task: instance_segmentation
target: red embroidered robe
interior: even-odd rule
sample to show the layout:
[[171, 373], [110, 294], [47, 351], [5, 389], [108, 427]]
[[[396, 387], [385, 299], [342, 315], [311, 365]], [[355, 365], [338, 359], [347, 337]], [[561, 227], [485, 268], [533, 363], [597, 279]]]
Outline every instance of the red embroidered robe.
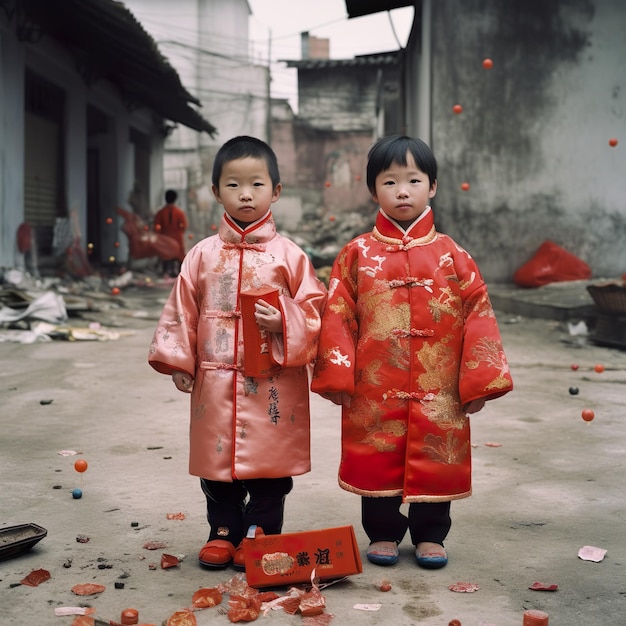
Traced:
[[[190, 474], [228, 483], [234, 479], [271, 478], [298, 475], [310, 471], [309, 372], [316, 353], [321, 313], [326, 297], [326, 289], [316, 276], [308, 257], [297, 245], [276, 232], [273, 216], [269, 213], [243, 231], [225, 215], [220, 224], [218, 234], [204, 239], [188, 252], [161, 316], [150, 347], [149, 362], [156, 371], [169, 375], [176, 370], [187, 372], [195, 379], [191, 396], [190, 445], [189, 470]], [[283, 334], [272, 334], [270, 345], [273, 360], [282, 366], [279, 372], [267, 378], [249, 377], [244, 374], [244, 347], [239, 293], [268, 285], [279, 290], [279, 304], [283, 319]]]
[[346, 392], [352, 397], [351, 406], [342, 408], [342, 452], [338, 482], [343, 489], [365, 496], [403, 496], [404, 502], [437, 502], [462, 498], [471, 495], [471, 454], [469, 418], [461, 408], [477, 398], [492, 399], [512, 390], [512, 382], [493, 310], [480, 271], [471, 256], [447, 236], [436, 231], [430, 207], [405, 233], [380, 210], [373, 231], [349, 242], [338, 255], [332, 270], [312, 387], [317, 393]]

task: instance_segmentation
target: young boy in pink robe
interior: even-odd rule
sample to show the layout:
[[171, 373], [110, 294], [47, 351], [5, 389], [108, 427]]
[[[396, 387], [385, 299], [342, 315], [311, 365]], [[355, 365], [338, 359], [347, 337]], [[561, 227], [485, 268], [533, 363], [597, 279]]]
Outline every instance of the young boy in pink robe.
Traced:
[[[293, 484], [292, 476], [310, 472], [309, 372], [316, 353], [321, 314], [327, 291], [318, 279], [307, 255], [293, 242], [277, 233], [270, 207], [280, 198], [281, 186], [276, 156], [264, 141], [242, 135], [226, 142], [215, 155], [212, 192], [225, 211], [216, 235], [204, 239], [188, 252], [161, 316], [150, 348], [149, 363], [157, 371], [171, 376], [178, 390], [191, 395], [190, 446], [189, 473], [199, 476], [206, 499], [210, 534], [199, 555], [199, 562], [208, 567], [225, 567], [234, 561], [235, 568], [245, 569], [242, 541], [252, 525], [271, 535], [281, 533], [285, 499]], [[278, 291], [277, 307], [262, 299], [255, 304], [254, 318], [266, 341], [263, 345], [275, 368], [265, 376], [247, 376], [241, 302], [241, 292], [267, 287]]]
[[[329, 284], [329, 298], [324, 314], [312, 389], [342, 406], [342, 451], [338, 482], [342, 488], [362, 496], [362, 523], [370, 542], [366, 555], [369, 561], [385, 566], [398, 562], [398, 546], [409, 529], [418, 565], [436, 569], [448, 563], [443, 543], [450, 528], [450, 501], [471, 495], [471, 456], [469, 414], [480, 410], [485, 402], [513, 389], [495, 317], [482, 276], [472, 257], [449, 237], [436, 231], [429, 201], [435, 196], [437, 185], [437, 163], [429, 147], [420, 140], [396, 135], [379, 140], [368, 153], [367, 183], [374, 200], [380, 205], [373, 231], [353, 239], [342, 250], [334, 263]], [[408, 516], [400, 511], [402, 503], [408, 503]]]

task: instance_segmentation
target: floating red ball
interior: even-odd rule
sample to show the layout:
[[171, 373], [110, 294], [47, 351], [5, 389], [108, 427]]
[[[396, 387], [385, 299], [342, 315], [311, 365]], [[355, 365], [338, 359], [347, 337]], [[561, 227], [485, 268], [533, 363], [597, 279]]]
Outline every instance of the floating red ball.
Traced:
[[493, 65], [493, 61], [489, 58], [485, 58], [482, 63], [483, 67], [486, 69], [492, 69]]

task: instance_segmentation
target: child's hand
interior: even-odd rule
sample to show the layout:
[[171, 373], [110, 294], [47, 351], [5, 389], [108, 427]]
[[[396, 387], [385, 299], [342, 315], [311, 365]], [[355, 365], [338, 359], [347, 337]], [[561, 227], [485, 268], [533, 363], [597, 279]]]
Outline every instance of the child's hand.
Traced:
[[175, 371], [172, 375], [172, 379], [174, 383], [178, 390], [188, 394], [192, 391], [194, 380], [187, 373], [179, 371]]
[[470, 402], [463, 407], [465, 413], [470, 414], [475, 413], [479, 411], [484, 407], [485, 403], [485, 399], [481, 398], [482, 399], [477, 399]]
[[280, 311], [262, 299], [259, 299], [255, 304], [255, 317], [260, 329], [275, 333], [282, 333], [283, 330], [282, 315]]

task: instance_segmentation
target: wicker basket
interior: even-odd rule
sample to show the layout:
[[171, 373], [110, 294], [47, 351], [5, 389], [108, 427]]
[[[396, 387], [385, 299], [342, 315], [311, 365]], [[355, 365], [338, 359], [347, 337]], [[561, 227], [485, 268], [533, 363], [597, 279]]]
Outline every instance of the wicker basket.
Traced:
[[611, 282], [592, 285], [588, 285], [587, 289], [599, 310], [605, 313], [619, 314], [623, 315], [626, 314], [626, 284], [618, 282]]

